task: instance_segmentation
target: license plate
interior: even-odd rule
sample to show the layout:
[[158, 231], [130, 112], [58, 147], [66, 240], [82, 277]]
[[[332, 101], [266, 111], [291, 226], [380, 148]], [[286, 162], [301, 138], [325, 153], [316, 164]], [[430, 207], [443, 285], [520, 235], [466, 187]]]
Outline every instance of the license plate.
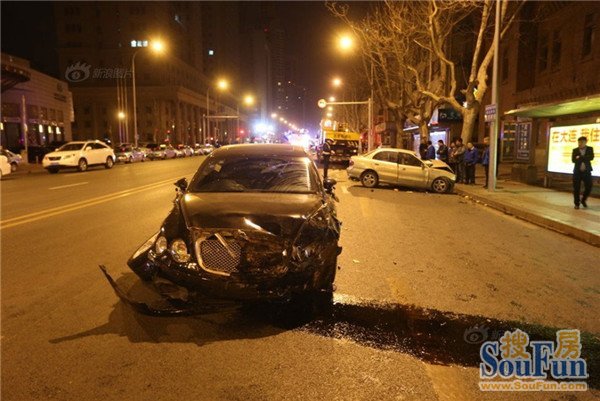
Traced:
[[60, 163], [58, 162], [54, 161], [49, 164], [53, 165], [57, 165]]

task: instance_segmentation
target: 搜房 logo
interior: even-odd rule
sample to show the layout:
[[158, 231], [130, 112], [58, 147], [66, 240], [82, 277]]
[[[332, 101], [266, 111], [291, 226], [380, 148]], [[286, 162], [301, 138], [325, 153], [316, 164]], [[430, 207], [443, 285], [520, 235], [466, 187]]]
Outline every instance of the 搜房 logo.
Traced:
[[581, 356], [580, 330], [573, 329], [556, 331], [556, 341], [530, 341], [529, 336], [526, 332], [517, 329], [513, 331], [507, 331], [496, 341], [485, 341], [480, 347], [480, 389], [484, 391], [587, 391], [587, 384], [584, 380], [588, 378], [587, 363]]
[[68, 66], [65, 72], [65, 77], [68, 81], [73, 82], [80, 82], [85, 80], [89, 78], [91, 65], [83, 62], [78, 62], [69, 66]]

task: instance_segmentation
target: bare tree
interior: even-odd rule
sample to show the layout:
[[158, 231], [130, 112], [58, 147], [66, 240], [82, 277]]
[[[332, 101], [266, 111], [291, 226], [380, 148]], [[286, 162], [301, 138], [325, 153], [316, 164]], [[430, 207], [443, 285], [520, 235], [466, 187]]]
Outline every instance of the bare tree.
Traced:
[[[393, 1], [387, 0], [374, 8], [362, 21], [355, 23], [348, 18], [348, 5], [327, 4], [335, 16], [343, 20], [360, 40], [364, 67], [368, 76], [369, 64], [373, 65], [375, 73], [372, 84], [376, 89], [380, 101], [395, 114], [399, 131], [406, 119], [418, 125], [423, 138], [428, 136], [428, 125], [435, 107], [444, 104], [450, 105], [463, 116], [462, 138], [469, 141], [474, 130], [482, 100], [488, 88], [488, 69], [494, 55], [492, 37], [495, 1], [489, 0], [480, 1], [446, 0], [408, 1]], [[509, 29], [524, 2], [512, 2], [502, 1], [501, 10], [502, 36]], [[458, 41], [473, 47], [460, 54], [453, 52]], [[461, 80], [458, 62], [468, 64], [469, 70]], [[463, 104], [458, 99], [460, 92], [465, 100]]]

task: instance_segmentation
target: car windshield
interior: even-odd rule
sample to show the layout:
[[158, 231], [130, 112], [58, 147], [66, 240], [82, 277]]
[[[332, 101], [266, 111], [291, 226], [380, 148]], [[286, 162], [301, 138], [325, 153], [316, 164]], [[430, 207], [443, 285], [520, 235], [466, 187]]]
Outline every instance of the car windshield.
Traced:
[[130, 147], [121, 147], [116, 150], [119, 152], [131, 152], [132, 150], [132, 148]]
[[208, 158], [203, 164], [190, 185], [191, 192], [263, 192], [286, 193], [316, 193], [318, 188], [318, 176], [314, 166], [308, 158], [294, 157], [237, 156], [233, 157]]
[[71, 151], [80, 150], [83, 148], [84, 144], [85, 143], [67, 143], [59, 148], [58, 150], [61, 151]]

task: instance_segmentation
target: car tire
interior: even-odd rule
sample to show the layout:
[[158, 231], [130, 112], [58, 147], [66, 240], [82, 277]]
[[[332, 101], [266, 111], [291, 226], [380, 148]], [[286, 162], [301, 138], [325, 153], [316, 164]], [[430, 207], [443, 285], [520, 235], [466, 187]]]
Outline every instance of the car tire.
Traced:
[[78, 161], [77, 170], [80, 172], [84, 172], [87, 170], [88, 166], [87, 160], [82, 158]]
[[432, 188], [433, 192], [438, 193], [447, 193], [451, 190], [452, 186], [450, 182], [447, 178], [441, 177], [439, 177], [433, 180], [431, 188]]
[[146, 156], [142, 156], [141, 161], [141, 162], [145, 162], [146, 158]]
[[18, 168], [18, 164], [14, 162], [12, 163], [11, 164], [11, 172], [16, 172]]
[[367, 170], [361, 174], [360, 180], [362, 185], [368, 188], [372, 188], [377, 187], [379, 180], [378, 176], [376, 172], [372, 170]]
[[130, 164], [133, 163], [133, 158], [131, 156], [127, 159], [129, 160], [126, 162]]
[[57, 174], [59, 172], [59, 168], [53, 167], [51, 167], [47, 169], [50, 174]]
[[105, 168], [107, 169], [111, 169], [114, 165], [114, 160], [110, 156], [106, 158]]

